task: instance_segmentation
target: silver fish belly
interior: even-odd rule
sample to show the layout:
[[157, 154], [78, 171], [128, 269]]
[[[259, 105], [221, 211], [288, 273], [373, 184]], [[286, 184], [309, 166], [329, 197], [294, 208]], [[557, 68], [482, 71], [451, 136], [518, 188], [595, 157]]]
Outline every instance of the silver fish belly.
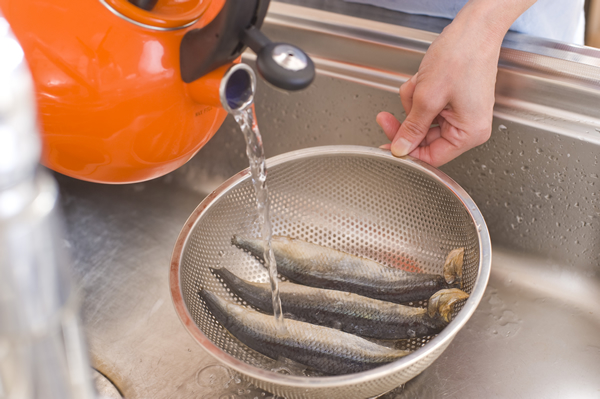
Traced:
[[[420, 273], [411, 273], [384, 266], [372, 260], [355, 256], [339, 251], [303, 241], [286, 237], [274, 236], [271, 241], [276, 260], [278, 272], [292, 281], [305, 285], [321, 288], [351, 292], [360, 295], [389, 302], [404, 303], [427, 299], [441, 289], [461, 288], [462, 268], [464, 250], [460, 249], [451, 252], [445, 264], [444, 276], [440, 275]], [[231, 243], [255, 256], [262, 259], [263, 244], [261, 240], [234, 236]]]
[[[279, 286], [282, 308], [288, 318], [339, 329], [346, 332], [371, 338], [384, 339], [403, 339], [438, 334], [449, 322], [440, 311], [452, 301], [451, 308], [447, 313], [452, 314], [457, 301], [468, 298], [467, 294], [457, 289], [440, 291], [432, 296], [430, 309], [411, 307], [383, 301], [345, 292], [310, 287], [282, 281]], [[272, 312], [271, 290], [269, 284], [249, 282], [238, 277], [226, 269], [212, 269], [213, 274], [221, 278], [234, 293], [251, 305], [268, 313]], [[441, 299], [437, 299], [441, 294], [445, 294]]]
[[293, 320], [286, 320], [286, 333], [281, 333], [273, 316], [263, 314], [241, 306], [220, 297], [210, 291], [202, 289], [199, 294], [204, 301], [208, 309], [222, 326], [245, 345], [271, 358], [285, 357], [324, 373], [334, 375], [354, 373], [371, 369], [398, 359], [409, 354], [409, 351], [396, 350], [338, 330]]

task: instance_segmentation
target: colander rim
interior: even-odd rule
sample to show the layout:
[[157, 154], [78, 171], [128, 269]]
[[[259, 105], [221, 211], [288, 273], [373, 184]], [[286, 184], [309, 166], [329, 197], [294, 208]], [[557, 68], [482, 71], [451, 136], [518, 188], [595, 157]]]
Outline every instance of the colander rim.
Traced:
[[294, 388], [307, 389], [337, 387], [348, 385], [354, 385], [386, 377], [405, 369], [421, 361], [439, 348], [447, 345], [470, 318], [483, 297], [489, 279], [491, 268], [491, 242], [488, 229], [483, 216], [473, 200], [461, 186], [443, 172], [424, 162], [410, 156], [395, 157], [387, 150], [362, 146], [344, 145], [312, 147], [289, 152], [267, 159], [267, 169], [285, 163], [302, 159], [325, 156], [356, 156], [374, 158], [402, 164], [420, 172], [441, 183], [462, 203], [476, 227], [479, 245], [479, 263], [478, 274], [471, 293], [460, 312], [438, 335], [409, 355], [390, 363], [364, 372], [335, 376], [313, 377], [286, 375], [252, 366], [226, 353], [205, 336], [192, 318], [185, 305], [179, 277], [181, 260], [190, 234], [205, 212], [223, 196], [235, 187], [250, 178], [249, 168], [244, 169], [227, 180], [205, 198], [192, 213], [185, 223], [177, 239], [171, 258], [169, 281], [172, 299], [177, 315], [188, 332], [201, 346], [217, 360], [238, 372], [251, 378], [275, 385], [281, 385]]

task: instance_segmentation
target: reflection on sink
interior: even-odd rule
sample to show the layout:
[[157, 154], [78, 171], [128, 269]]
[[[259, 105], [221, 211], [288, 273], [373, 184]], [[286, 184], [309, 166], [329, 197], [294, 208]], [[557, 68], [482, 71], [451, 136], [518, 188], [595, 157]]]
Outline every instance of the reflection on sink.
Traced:
[[[500, 83], [492, 139], [442, 168], [472, 196], [487, 220], [494, 249], [491, 279], [485, 296], [474, 315], [439, 359], [419, 376], [384, 397], [390, 398], [435, 397], [479, 398], [484, 397], [597, 397], [600, 393], [600, 275], [600, 207], [598, 198], [600, 142], [600, 89], [585, 79], [563, 81], [561, 77], [513, 63], [514, 50], [501, 59]], [[116, 384], [127, 399], [198, 398], [263, 398], [271, 396], [246, 384], [198, 347], [178, 321], [169, 296], [168, 273], [171, 251], [181, 227], [198, 203], [223, 181], [247, 166], [242, 136], [232, 119], [228, 119], [218, 133], [186, 166], [156, 181], [125, 186], [96, 185], [58, 176], [71, 250], [84, 295], [83, 314], [95, 367]], [[332, 35], [327, 15], [310, 10], [315, 22], [303, 31], [301, 10], [283, 8], [274, 3], [265, 28], [274, 39], [289, 40], [287, 32], [316, 59], [320, 73], [313, 85], [302, 93], [286, 94], [259, 83], [257, 95], [257, 112], [267, 156], [316, 145], [348, 144], [377, 146], [387, 141], [373, 119], [379, 110], [390, 110], [403, 118], [397, 94], [387, 89], [412, 73], [419, 63], [410, 61], [426, 48], [427, 34], [382, 24], [370, 25], [364, 33], [353, 18], [341, 29], [346, 17], [335, 18], [337, 35]], [[358, 35], [368, 35], [374, 56], [363, 60], [365, 67], [344, 64], [344, 39], [350, 46]], [[380, 72], [386, 65], [371, 65], [386, 57], [387, 63], [397, 65], [397, 74]], [[218, 381], [219, 390], [207, 387], [207, 380]], [[330, 60], [320, 50], [333, 47]], [[580, 67], [593, 68], [593, 62]]]
[[[600, 387], [597, 380], [600, 356], [598, 332], [600, 325], [600, 315], [596, 307], [600, 300], [600, 285], [580, 276], [569, 275], [568, 269], [554, 263], [502, 250], [495, 250], [492, 272], [487, 291], [471, 322], [466, 325], [460, 336], [460, 343], [448, 348], [442, 359], [425, 372], [432, 375], [444, 373], [444, 379], [455, 381], [472, 381], [473, 386], [459, 389], [469, 397], [539, 397], [595, 397]], [[433, 385], [435, 392], [444, 392], [449, 396], [457, 395], [458, 387], [430, 378], [428, 383]], [[451, 368], [447, 365], [455, 363], [457, 367]]]

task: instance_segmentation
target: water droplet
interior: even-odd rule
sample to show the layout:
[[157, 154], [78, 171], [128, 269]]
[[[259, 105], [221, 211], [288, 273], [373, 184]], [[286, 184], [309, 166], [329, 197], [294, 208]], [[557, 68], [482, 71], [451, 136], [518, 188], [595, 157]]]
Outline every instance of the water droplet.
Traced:
[[213, 387], [215, 386], [226, 387], [231, 380], [232, 376], [230, 372], [226, 367], [219, 365], [212, 365], [204, 368], [199, 371], [196, 376], [196, 381], [199, 386], [204, 387]]

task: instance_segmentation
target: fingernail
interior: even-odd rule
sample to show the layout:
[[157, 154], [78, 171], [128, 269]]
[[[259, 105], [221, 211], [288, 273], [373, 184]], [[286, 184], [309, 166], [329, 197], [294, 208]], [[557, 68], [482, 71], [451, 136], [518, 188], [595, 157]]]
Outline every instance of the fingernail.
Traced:
[[410, 152], [411, 144], [409, 141], [401, 137], [400, 137], [392, 143], [391, 150], [393, 155], [396, 156], [402, 156], [406, 155]]

